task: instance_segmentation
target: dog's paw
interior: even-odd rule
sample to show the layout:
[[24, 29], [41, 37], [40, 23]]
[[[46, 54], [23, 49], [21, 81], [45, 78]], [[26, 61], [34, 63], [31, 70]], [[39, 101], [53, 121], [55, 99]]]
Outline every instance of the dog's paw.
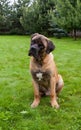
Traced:
[[51, 101], [51, 106], [57, 109], [60, 107], [58, 103], [56, 102], [58, 101]]
[[32, 105], [31, 103], [31, 108], [35, 108], [39, 105], [40, 101], [33, 101]]

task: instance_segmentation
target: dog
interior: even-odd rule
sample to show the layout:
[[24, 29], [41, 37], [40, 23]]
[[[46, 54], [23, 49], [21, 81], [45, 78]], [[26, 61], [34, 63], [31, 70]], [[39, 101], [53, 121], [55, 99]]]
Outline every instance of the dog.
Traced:
[[34, 89], [34, 100], [32, 104], [31, 105], [32, 108], [34, 108], [38, 106], [40, 102], [41, 97], [44, 95], [48, 96], [49, 95], [50, 95], [51, 101], [51, 106], [57, 108], [59, 108], [59, 104], [57, 102], [57, 96], [62, 89], [64, 85], [64, 83], [61, 75], [59, 74], [58, 74], [56, 66], [54, 60], [52, 52], [55, 48], [55, 46], [52, 41], [43, 35], [36, 33], [31, 36], [31, 43], [28, 55], [31, 56], [30, 63], [30, 71], [32, 76], [32, 80]]

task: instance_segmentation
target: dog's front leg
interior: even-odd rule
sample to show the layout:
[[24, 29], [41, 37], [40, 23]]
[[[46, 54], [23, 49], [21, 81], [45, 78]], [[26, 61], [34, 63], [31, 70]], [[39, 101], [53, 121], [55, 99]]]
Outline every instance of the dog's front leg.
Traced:
[[34, 108], [38, 106], [40, 102], [40, 99], [39, 88], [38, 84], [33, 80], [34, 92], [34, 100], [32, 104], [31, 105], [32, 108]]
[[57, 108], [59, 108], [59, 106], [57, 102], [56, 93], [55, 89], [56, 85], [56, 81], [55, 77], [51, 77], [50, 84], [50, 88], [51, 86], [50, 90], [51, 102], [51, 106]]

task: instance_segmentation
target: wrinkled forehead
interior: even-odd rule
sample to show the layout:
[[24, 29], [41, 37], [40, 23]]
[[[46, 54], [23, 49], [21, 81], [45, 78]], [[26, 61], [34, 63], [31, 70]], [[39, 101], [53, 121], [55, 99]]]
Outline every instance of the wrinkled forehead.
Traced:
[[45, 47], [47, 47], [47, 38], [42, 35], [36, 35], [38, 36], [34, 36], [31, 40], [31, 42], [33, 42], [37, 44], [44, 44]]
[[33, 42], [38, 43], [42, 42], [42, 40], [40, 36], [35, 36], [30, 40]]

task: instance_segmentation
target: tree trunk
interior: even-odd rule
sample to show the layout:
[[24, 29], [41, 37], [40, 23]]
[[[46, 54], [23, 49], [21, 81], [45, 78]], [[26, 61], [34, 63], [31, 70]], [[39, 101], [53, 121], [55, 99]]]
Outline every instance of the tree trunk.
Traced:
[[73, 29], [73, 36], [75, 41], [77, 37], [76, 34], [77, 30], [75, 29]]

